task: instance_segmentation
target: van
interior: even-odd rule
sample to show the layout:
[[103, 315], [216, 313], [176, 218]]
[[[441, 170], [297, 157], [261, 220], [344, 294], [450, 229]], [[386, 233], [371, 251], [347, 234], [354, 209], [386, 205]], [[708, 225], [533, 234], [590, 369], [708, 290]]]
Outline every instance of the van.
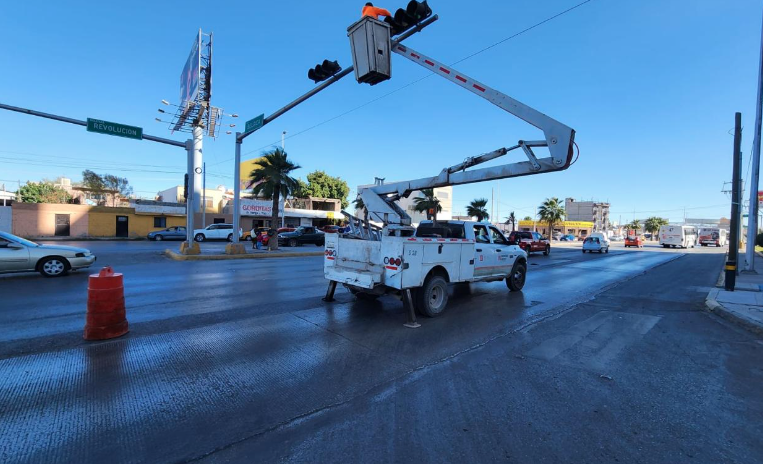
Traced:
[[699, 237], [698, 239], [701, 246], [706, 246], [713, 245], [717, 247], [727, 246], [727, 231], [718, 227], [704, 227], [699, 229]]
[[666, 248], [674, 247], [689, 248], [689, 247], [694, 248], [697, 242], [697, 229], [695, 226], [679, 225], [664, 225], [660, 227], [659, 234], [659, 244]]
[[589, 237], [593, 237], [598, 238], [602, 245], [602, 246], [607, 248], [608, 249], [610, 245], [610, 241], [608, 237], [604, 233], [600, 232], [594, 232], [589, 235]]

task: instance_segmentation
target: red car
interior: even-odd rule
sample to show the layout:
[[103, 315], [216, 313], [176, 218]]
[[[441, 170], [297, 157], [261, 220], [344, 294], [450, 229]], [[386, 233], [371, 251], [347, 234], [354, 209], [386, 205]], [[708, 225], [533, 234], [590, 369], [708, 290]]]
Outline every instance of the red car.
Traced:
[[290, 232], [292, 232], [296, 230], [296, 228], [290, 227], [282, 227], [277, 229], [277, 233]]
[[636, 236], [630, 235], [625, 238], [625, 242], [624, 243], [625, 247], [631, 247], [633, 246], [639, 248], [643, 248], [643, 238], [639, 236]]
[[508, 239], [510, 243], [515, 243], [521, 247], [528, 255], [533, 252], [543, 252], [544, 255], [550, 255], [550, 244], [549, 240], [542, 237], [540, 233], [534, 232], [514, 231], [509, 235]]

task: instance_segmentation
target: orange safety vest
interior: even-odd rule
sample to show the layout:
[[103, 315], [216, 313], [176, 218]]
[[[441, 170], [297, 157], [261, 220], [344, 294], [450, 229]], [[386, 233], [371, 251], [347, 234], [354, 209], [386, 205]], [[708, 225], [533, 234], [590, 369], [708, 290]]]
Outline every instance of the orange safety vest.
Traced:
[[390, 17], [393, 15], [389, 11], [385, 9], [372, 6], [364, 6], [362, 10], [362, 17], [369, 16], [373, 17], [373, 18], [378, 20], [378, 16], [385, 16]]

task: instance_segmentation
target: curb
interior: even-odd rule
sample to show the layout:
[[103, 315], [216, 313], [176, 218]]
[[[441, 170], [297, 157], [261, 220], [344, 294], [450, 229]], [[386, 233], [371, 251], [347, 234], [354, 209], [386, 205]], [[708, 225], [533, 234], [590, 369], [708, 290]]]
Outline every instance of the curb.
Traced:
[[302, 257], [324, 256], [324, 252], [302, 252], [275, 254], [265, 253], [229, 255], [225, 254], [203, 255], [183, 255], [168, 249], [165, 249], [164, 254], [175, 261], [207, 261], [226, 260], [249, 259], [262, 259], [279, 258]]
[[733, 311], [727, 309], [717, 302], [717, 296], [720, 290], [721, 289], [712, 289], [709, 293], [705, 301], [705, 303], [707, 310], [727, 320], [739, 325], [752, 332], [759, 334], [763, 334], [763, 327], [760, 323], [741, 316]]

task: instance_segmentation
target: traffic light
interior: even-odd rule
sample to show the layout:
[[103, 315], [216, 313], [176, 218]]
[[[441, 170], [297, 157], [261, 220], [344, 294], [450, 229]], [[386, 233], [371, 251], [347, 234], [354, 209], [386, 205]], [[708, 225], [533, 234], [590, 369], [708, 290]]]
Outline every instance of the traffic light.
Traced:
[[335, 61], [324, 60], [321, 64], [316, 65], [315, 68], [309, 69], [308, 74], [308, 78], [312, 80], [316, 83], [328, 79], [342, 70], [342, 67]]
[[189, 177], [187, 173], [184, 176], [184, 184], [183, 196], [187, 201], [188, 195], [188, 187]]
[[407, 30], [419, 22], [431, 16], [432, 10], [428, 5], [426, 0], [420, 2], [415, 0], [411, 0], [405, 9], [400, 8], [395, 13], [393, 17], [386, 17], [385, 20], [391, 26], [391, 35], [398, 35]]

